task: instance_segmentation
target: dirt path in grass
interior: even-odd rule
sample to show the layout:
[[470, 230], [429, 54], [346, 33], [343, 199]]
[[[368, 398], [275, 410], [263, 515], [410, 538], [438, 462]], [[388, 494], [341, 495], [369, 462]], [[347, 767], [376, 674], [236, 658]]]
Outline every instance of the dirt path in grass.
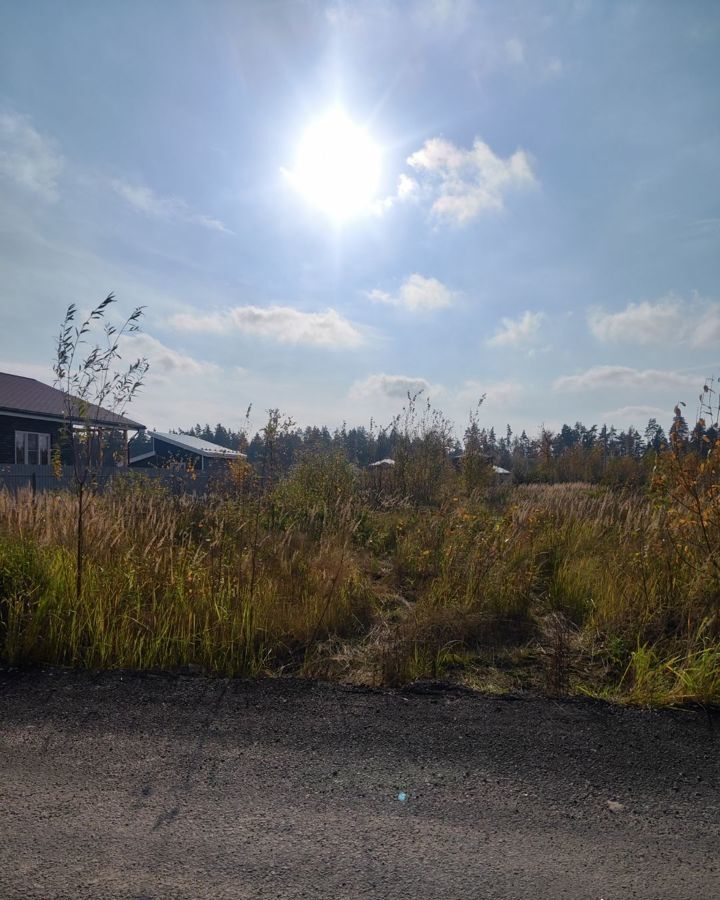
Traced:
[[713, 900], [720, 897], [720, 719], [701, 712], [655, 713], [615, 709], [601, 704], [488, 698], [454, 690], [363, 692], [338, 686], [290, 681], [213, 681], [200, 678], [48, 671], [0, 674], [0, 898], [123, 898], [141, 900], [175, 898], [368, 898], [454, 900], [469, 898]]

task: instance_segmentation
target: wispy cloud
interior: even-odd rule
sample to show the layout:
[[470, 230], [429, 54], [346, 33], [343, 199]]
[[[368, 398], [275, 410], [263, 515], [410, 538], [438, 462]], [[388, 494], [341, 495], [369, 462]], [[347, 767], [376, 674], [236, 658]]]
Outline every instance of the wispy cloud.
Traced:
[[715, 303], [708, 306], [697, 322], [691, 327], [690, 340], [691, 344], [696, 347], [703, 347], [715, 345], [720, 341], [720, 304]]
[[672, 344], [683, 342], [695, 347], [702, 347], [717, 343], [720, 338], [720, 304], [697, 296], [687, 299], [670, 294], [660, 299], [629, 303], [624, 309], [613, 313], [599, 307], [588, 312], [588, 323], [593, 336], [606, 343], [657, 344]]
[[454, 33], [459, 33], [467, 28], [472, 17], [478, 11], [471, 0], [418, 0], [413, 9], [415, 18], [422, 27], [432, 30], [433, 34], [437, 34], [439, 27], [445, 31], [450, 30]]
[[304, 312], [291, 307], [283, 306], [260, 307], [251, 305], [244, 305], [205, 314], [199, 313], [181, 313], [172, 317], [171, 324], [177, 329], [221, 334], [234, 331], [273, 339], [286, 344], [303, 344], [328, 347], [347, 348], [360, 346], [364, 342], [362, 334], [356, 326], [333, 309], [328, 309], [322, 312]]
[[518, 150], [506, 159], [496, 155], [488, 145], [479, 138], [475, 139], [472, 148], [464, 149], [443, 138], [432, 138], [419, 150], [408, 157], [407, 163], [414, 170], [419, 188], [431, 197], [433, 214], [440, 219], [460, 225], [470, 222], [483, 212], [503, 210], [504, 196], [510, 190], [529, 186], [536, 183], [529, 156], [524, 150]]
[[[143, 333], [127, 335], [121, 340], [119, 348], [122, 360], [116, 368], [121, 371], [123, 362], [127, 363], [142, 357], [147, 359], [150, 364], [147, 380], [166, 382], [171, 378], [183, 375], [194, 377], [219, 374], [221, 367], [214, 363], [199, 360], [169, 347], [148, 333]], [[31, 364], [26, 362], [8, 361], [0, 360], [0, 370], [37, 379], [47, 384], [53, 384], [54, 376], [50, 365]]]
[[394, 207], [397, 203], [419, 199], [421, 190], [419, 182], [405, 173], [401, 173], [398, 178], [397, 187], [395, 193], [376, 200], [371, 204], [371, 212], [378, 216], [382, 215]]
[[419, 189], [419, 185], [417, 181], [404, 173], [401, 173], [398, 180], [397, 194], [396, 195], [398, 200], [407, 200], [416, 196]]
[[501, 322], [502, 326], [500, 330], [486, 342], [489, 346], [502, 347], [525, 347], [534, 343], [538, 337], [544, 317], [542, 312], [534, 313], [526, 310], [518, 319], [502, 318]]
[[195, 376], [219, 373], [220, 368], [217, 364], [199, 360], [171, 348], [147, 333], [141, 333], [134, 335], [129, 335], [123, 340], [120, 350], [125, 358], [142, 357], [147, 358], [150, 364], [149, 376], [165, 376], [186, 375]]
[[669, 342], [678, 336], [684, 329], [683, 315], [680, 301], [676, 298], [669, 297], [656, 301], [645, 301], [638, 303], [631, 303], [623, 310], [612, 314], [602, 309], [591, 310], [588, 315], [589, 327], [594, 336], [605, 342], [623, 342], [637, 344], [645, 344]]
[[408, 393], [412, 396], [422, 392], [426, 396], [432, 392], [441, 392], [441, 388], [431, 385], [425, 378], [402, 375], [390, 375], [382, 373], [373, 374], [362, 380], [354, 383], [350, 390], [350, 398], [373, 398], [382, 397], [394, 400], [407, 399]]
[[58, 178], [64, 166], [64, 161], [54, 140], [36, 130], [28, 118], [13, 112], [1, 112], [0, 117], [0, 175], [33, 192], [48, 201], [55, 201], [58, 197]]
[[403, 308], [409, 311], [416, 312], [445, 308], [453, 304], [456, 294], [436, 278], [427, 278], [415, 272], [403, 282], [396, 294], [392, 294], [378, 289], [370, 291], [368, 295], [371, 300]]
[[175, 197], [162, 196], [148, 186], [128, 183], [118, 179], [111, 179], [109, 183], [111, 188], [129, 205], [135, 209], [147, 215], [172, 221], [184, 222], [220, 232], [231, 233], [221, 221], [195, 211], [182, 199]]
[[655, 418], [659, 420], [671, 418], [672, 410], [650, 405], [629, 405], [606, 411], [601, 414], [604, 421], [615, 423], [616, 422], [627, 423], [635, 425], [646, 422], [651, 418]]
[[625, 366], [599, 365], [577, 374], [562, 376], [554, 382], [554, 389], [561, 391], [577, 391], [601, 389], [615, 389], [658, 390], [677, 389], [684, 390], [698, 387], [698, 379], [693, 376], [669, 370], [646, 369], [642, 370]]

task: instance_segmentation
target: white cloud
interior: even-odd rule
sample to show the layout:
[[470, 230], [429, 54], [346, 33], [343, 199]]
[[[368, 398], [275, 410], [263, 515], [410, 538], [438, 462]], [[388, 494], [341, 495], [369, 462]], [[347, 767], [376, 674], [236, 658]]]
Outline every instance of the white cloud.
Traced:
[[691, 344], [696, 347], [702, 347], [717, 343], [720, 339], [720, 305], [716, 303], [709, 305], [695, 326], [689, 325], [689, 339]]
[[641, 370], [630, 367], [613, 365], [599, 365], [577, 374], [559, 377], [554, 383], [554, 389], [561, 391], [578, 391], [600, 389], [665, 390], [672, 389], [692, 389], [699, 385], [696, 377], [672, 371], [649, 369]]
[[668, 344], [687, 343], [694, 347], [702, 347], [716, 343], [720, 337], [720, 304], [695, 295], [688, 300], [672, 294], [654, 301], [630, 302], [624, 310], [613, 313], [600, 309], [591, 310], [588, 315], [588, 324], [594, 336], [605, 343]]
[[181, 330], [220, 333], [235, 331], [270, 338], [286, 344], [304, 344], [331, 347], [355, 347], [363, 344], [363, 336], [356, 326], [333, 309], [328, 309], [323, 312], [303, 312], [291, 307], [280, 306], [262, 307], [246, 305], [206, 314], [183, 313], [173, 316], [170, 321], [174, 327]]
[[672, 416], [672, 410], [654, 406], [644, 405], [630, 405], [603, 412], [601, 415], [604, 421], [612, 423], [618, 422], [636, 425], [638, 422], [644, 424], [651, 418], [655, 418], [659, 420], [669, 420]]
[[117, 179], [111, 179], [109, 183], [112, 189], [129, 205], [147, 215], [172, 221], [182, 221], [220, 232], [231, 233], [221, 221], [193, 211], [184, 200], [174, 197], [161, 196], [147, 186], [127, 183]]
[[190, 375], [194, 376], [212, 374], [220, 372], [220, 367], [214, 363], [201, 361], [168, 347], [157, 339], [146, 333], [127, 336], [123, 341], [120, 348], [125, 360], [141, 357], [147, 358], [150, 364], [149, 375], [163, 376]]
[[407, 200], [417, 195], [419, 186], [417, 181], [404, 173], [399, 176], [397, 191], [397, 199], [402, 200]]
[[377, 216], [381, 216], [396, 205], [399, 202], [417, 200], [420, 195], [420, 186], [417, 180], [402, 172], [399, 176], [396, 191], [395, 193], [384, 197], [375, 199], [370, 206], [370, 211]]
[[669, 342], [681, 335], [684, 330], [683, 314], [680, 301], [675, 298], [668, 297], [655, 302], [645, 301], [638, 303], [631, 303], [622, 311], [615, 313], [608, 313], [601, 309], [592, 309], [588, 315], [588, 322], [592, 333], [600, 340], [606, 342], [623, 342], [637, 344], [645, 344]]
[[439, 218], [463, 225], [477, 217], [484, 210], [503, 210], [505, 193], [509, 190], [531, 185], [536, 182], [528, 155], [520, 149], [506, 159], [497, 156], [486, 143], [476, 137], [471, 150], [462, 149], [442, 138], [434, 138], [425, 142], [422, 148], [407, 159], [407, 163], [416, 173], [418, 181], [432, 198], [432, 211]]
[[28, 118], [11, 112], [0, 113], [0, 175], [37, 194], [50, 202], [58, 198], [57, 181], [64, 164], [55, 141], [41, 134], [33, 127]]
[[426, 396], [432, 392], [441, 392], [441, 388], [433, 386], [424, 378], [401, 375], [374, 374], [361, 381], [355, 382], [350, 390], [350, 396], [356, 399], [365, 398], [382, 397], [395, 400], [400, 399], [407, 399], [408, 393], [412, 396], [422, 392]]
[[437, 279], [424, 277], [420, 274], [414, 273], [405, 280], [395, 295], [376, 289], [368, 293], [369, 298], [374, 301], [401, 307], [407, 310], [415, 312], [444, 308], [452, 305], [456, 294]]
[[[197, 360], [190, 356], [169, 348], [157, 339], [146, 333], [126, 335], [121, 339], [119, 349], [121, 356], [114, 369], [120, 371], [129, 363], [138, 358], [147, 358], [150, 364], [149, 376], [188, 375], [204, 375], [220, 373], [221, 369], [217, 364]], [[27, 377], [34, 378], [47, 384], [53, 384], [54, 376], [50, 363], [46, 365], [0, 360], [0, 370]]]
[[538, 336], [544, 316], [541, 312], [534, 313], [526, 310], [518, 319], [502, 318], [502, 328], [491, 338], [487, 342], [488, 346], [503, 347], [524, 347], [534, 343]]

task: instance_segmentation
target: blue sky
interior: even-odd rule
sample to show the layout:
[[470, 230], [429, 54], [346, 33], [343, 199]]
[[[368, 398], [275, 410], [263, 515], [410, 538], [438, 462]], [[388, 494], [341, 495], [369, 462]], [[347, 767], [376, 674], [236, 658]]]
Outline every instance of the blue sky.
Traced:
[[[421, 389], [462, 428], [479, 395], [486, 394], [482, 423], [531, 429], [576, 421], [644, 426], [651, 415], [666, 422], [677, 399], [693, 404], [706, 375], [720, 373], [720, 6], [714, 2], [450, 2], [230, 2], [5, 2], [0, 43], [0, 271], [2, 306], [0, 369], [50, 380], [54, 336], [68, 302], [85, 308], [114, 290], [122, 310], [145, 304], [144, 335], [128, 343], [125, 353], [150, 357], [151, 374], [133, 415], [160, 429], [207, 421], [239, 426], [250, 402], [258, 425], [267, 407], [279, 407], [302, 424], [388, 422], [409, 390]], [[380, 156], [380, 175], [355, 209], [343, 209], [345, 184], [362, 188], [368, 160], [318, 127], [333, 110], [373, 144]], [[314, 126], [315, 181], [327, 171], [334, 216], [304, 179], [299, 153]]]

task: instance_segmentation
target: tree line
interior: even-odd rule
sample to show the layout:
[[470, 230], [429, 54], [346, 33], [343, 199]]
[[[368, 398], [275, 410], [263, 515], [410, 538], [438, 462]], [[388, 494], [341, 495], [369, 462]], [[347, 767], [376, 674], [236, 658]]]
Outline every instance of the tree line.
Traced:
[[[409, 436], [407, 424], [397, 417], [387, 428], [343, 426], [334, 430], [319, 426], [295, 427], [290, 423], [273, 436], [273, 453], [281, 468], [288, 469], [307, 453], [340, 453], [352, 463], [364, 467], [385, 458], [394, 458], [400, 446], [420, 445], [430, 439], [443, 444], [449, 457], [458, 457], [465, 453], [479, 454], [491, 463], [511, 471], [516, 481], [638, 483], [644, 481], [653, 464], [655, 454], [670, 444], [704, 453], [717, 439], [717, 429], [700, 419], [691, 429], [678, 405], [668, 431], [654, 418], [650, 418], [643, 432], [631, 426], [624, 430], [605, 425], [564, 424], [557, 432], [543, 427], [531, 437], [525, 430], [515, 433], [509, 424], [500, 435], [494, 427], [482, 427], [472, 419], [460, 441], [453, 432], [450, 423], [439, 416], [424, 428], [416, 426]], [[245, 453], [250, 463], [260, 463], [265, 453], [265, 438], [263, 428], [250, 437], [244, 430], [234, 430], [220, 423], [214, 426], [198, 424], [178, 431]]]

